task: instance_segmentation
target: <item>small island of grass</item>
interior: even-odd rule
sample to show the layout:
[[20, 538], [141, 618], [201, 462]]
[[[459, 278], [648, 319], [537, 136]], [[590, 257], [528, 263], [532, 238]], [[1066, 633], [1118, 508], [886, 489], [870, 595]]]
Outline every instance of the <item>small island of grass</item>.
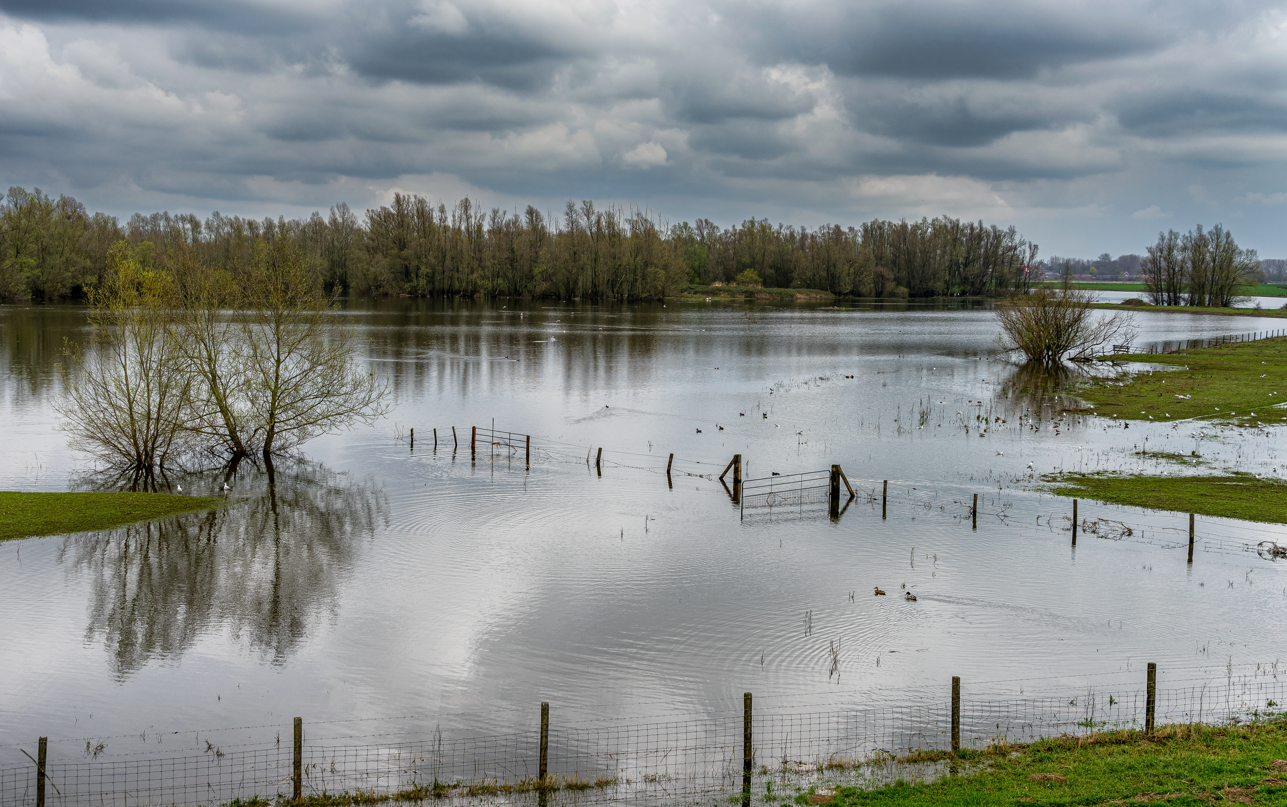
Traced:
[[1269, 523], [1287, 523], [1287, 484], [1279, 480], [1263, 479], [1245, 474], [1176, 476], [1065, 473], [1046, 476], [1045, 481], [1054, 483], [1053, 492], [1066, 497], [1083, 498], [1129, 506]]
[[154, 493], [102, 492], [49, 493], [35, 492], [0, 492], [0, 541], [14, 539], [109, 529], [152, 519], [215, 508], [223, 504], [223, 500], [216, 497], [201, 497]]

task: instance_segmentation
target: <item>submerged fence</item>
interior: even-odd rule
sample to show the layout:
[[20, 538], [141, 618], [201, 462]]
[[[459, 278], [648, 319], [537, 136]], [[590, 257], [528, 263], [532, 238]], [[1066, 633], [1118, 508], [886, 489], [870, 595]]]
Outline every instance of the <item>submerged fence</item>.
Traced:
[[947, 752], [1118, 729], [1151, 730], [1164, 724], [1227, 724], [1280, 718], [1287, 682], [1268, 666], [1218, 683], [1178, 681], [1179, 686], [1158, 688], [1154, 664], [1132, 684], [1103, 685], [1060, 697], [987, 699], [972, 697], [958, 679], [914, 703], [884, 708], [841, 707], [823, 711], [795, 711], [780, 707], [754, 708], [750, 692], [741, 703], [701, 718], [650, 722], [601, 721], [564, 724], [542, 703], [540, 723], [511, 734], [474, 736], [465, 728], [444, 729], [432, 718], [418, 719], [408, 732], [309, 740], [302, 720], [270, 742], [223, 748], [207, 742], [205, 749], [174, 756], [109, 756], [103, 746], [57, 744], [51, 754], [42, 738], [25, 766], [0, 769], [0, 804], [27, 807], [62, 805], [212, 805], [317, 798], [317, 804], [350, 803], [337, 795], [401, 801], [503, 799], [512, 802], [679, 804], [765, 803], [776, 787], [779, 797], [823, 781], [879, 785], [886, 777], [933, 776], [934, 766], [916, 768], [906, 755], [927, 751]]

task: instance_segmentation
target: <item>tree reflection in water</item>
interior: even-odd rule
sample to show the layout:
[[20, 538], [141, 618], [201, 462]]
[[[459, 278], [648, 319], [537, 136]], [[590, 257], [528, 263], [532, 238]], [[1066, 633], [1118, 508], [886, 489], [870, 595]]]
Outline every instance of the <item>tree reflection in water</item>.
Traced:
[[[263, 469], [244, 464], [236, 472], [235, 495], [225, 508], [102, 532], [67, 536], [58, 558], [92, 579], [87, 641], [102, 640], [112, 655], [117, 676], [123, 678], [155, 659], [177, 659], [203, 635], [224, 628], [275, 665], [281, 665], [305, 640], [313, 624], [338, 607], [338, 585], [357, 557], [361, 538], [373, 538], [376, 528], [387, 524], [387, 499], [371, 480], [354, 480], [308, 460], [279, 460]], [[202, 481], [189, 475], [182, 480], [189, 489], [222, 488], [225, 471]], [[117, 489], [111, 479], [82, 479], [80, 488]]]

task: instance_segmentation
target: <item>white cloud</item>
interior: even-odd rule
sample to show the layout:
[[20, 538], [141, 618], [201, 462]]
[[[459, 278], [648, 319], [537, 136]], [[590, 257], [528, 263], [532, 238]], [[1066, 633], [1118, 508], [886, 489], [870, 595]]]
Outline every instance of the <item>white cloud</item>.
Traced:
[[647, 169], [662, 165], [667, 162], [667, 150], [662, 146], [654, 142], [646, 142], [638, 145], [621, 156], [622, 162], [628, 166], [640, 169]]
[[1245, 198], [1248, 203], [1269, 206], [1277, 205], [1287, 203], [1287, 192], [1280, 192], [1267, 194], [1263, 193], [1256, 192], [1247, 194]]
[[428, 31], [453, 35], [459, 35], [465, 33], [469, 26], [468, 20], [456, 5], [445, 0], [423, 0], [420, 13], [410, 19], [411, 24]]
[[1164, 211], [1157, 205], [1152, 205], [1136, 211], [1132, 214], [1132, 218], [1138, 220], [1164, 220], [1173, 217], [1173, 211]]

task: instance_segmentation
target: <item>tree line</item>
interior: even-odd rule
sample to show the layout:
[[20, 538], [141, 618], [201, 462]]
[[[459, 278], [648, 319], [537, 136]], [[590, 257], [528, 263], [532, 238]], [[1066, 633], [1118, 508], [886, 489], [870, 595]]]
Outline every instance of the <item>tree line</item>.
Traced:
[[369, 210], [361, 218], [344, 203], [305, 219], [251, 219], [214, 213], [203, 221], [192, 214], [136, 214], [124, 223], [102, 213], [91, 214], [75, 199], [12, 187], [0, 203], [0, 301], [81, 299], [104, 278], [112, 245], [124, 240], [145, 269], [153, 262], [173, 264], [176, 251], [207, 270], [244, 271], [261, 245], [287, 240], [324, 291], [358, 295], [512, 296], [629, 301], [670, 297], [689, 285], [738, 284], [817, 289], [860, 297], [921, 297], [1006, 294], [1027, 289], [1039, 249], [1015, 230], [945, 217], [915, 221], [874, 220], [858, 226], [793, 227], [754, 219], [723, 229], [707, 219], [673, 225], [643, 213], [568, 201], [561, 216], [548, 215], [529, 205], [522, 213], [483, 209], [467, 198], [449, 207], [416, 195], [395, 194], [390, 204]]

